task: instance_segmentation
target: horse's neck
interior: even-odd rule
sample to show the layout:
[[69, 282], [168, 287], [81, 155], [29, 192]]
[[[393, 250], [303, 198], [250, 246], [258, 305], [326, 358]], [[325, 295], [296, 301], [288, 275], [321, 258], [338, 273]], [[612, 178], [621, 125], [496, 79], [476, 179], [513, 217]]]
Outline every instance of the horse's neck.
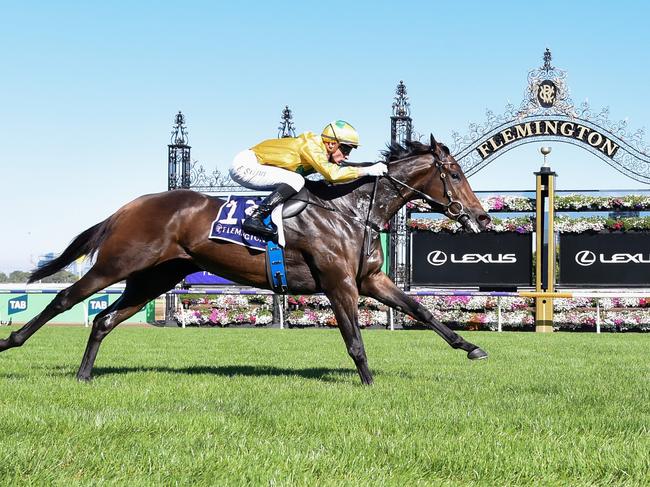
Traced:
[[310, 199], [316, 199], [322, 206], [331, 207], [343, 213], [349, 213], [364, 219], [370, 215], [371, 222], [382, 228], [407, 201], [406, 194], [402, 193], [385, 178], [378, 179], [372, 178], [362, 178], [353, 182], [329, 186], [324, 183], [310, 185], [308, 188], [311, 194]]
[[[416, 198], [416, 193], [385, 177], [381, 178], [364, 177], [347, 183], [330, 185], [324, 182], [318, 181], [308, 183], [308, 188], [314, 197], [321, 201], [325, 206], [330, 206], [340, 211], [352, 214], [362, 218], [368, 218], [373, 223], [382, 227], [408, 202]], [[413, 156], [397, 161], [390, 162], [390, 176], [412, 187], [415, 175], [431, 163], [429, 161], [418, 156]]]
[[[387, 178], [380, 178], [377, 195], [372, 214], [376, 220], [381, 220], [380, 225], [386, 223], [408, 202], [418, 198], [417, 192], [408, 187], [415, 186], [416, 174], [431, 164], [427, 161], [414, 156], [390, 163], [390, 173], [391, 179]], [[404, 186], [394, 180], [400, 181]]]
[[307, 188], [310, 193], [310, 200], [318, 202], [320, 206], [332, 208], [341, 211], [348, 211], [354, 213], [358, 213], [371, 193], [373, 182], [370, 178], [361, 178], [350, 182], [333, 185], [321, 181], [317, 181], [308, 183]]

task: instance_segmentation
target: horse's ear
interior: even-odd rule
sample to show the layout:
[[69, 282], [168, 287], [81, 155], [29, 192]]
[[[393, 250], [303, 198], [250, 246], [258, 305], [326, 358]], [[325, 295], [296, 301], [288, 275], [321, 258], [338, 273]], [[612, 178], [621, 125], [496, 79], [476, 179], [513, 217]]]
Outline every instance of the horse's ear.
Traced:
[[439, 153], [437, 142], [435, 139], [435, 138], [431, 132], [430, 135], [430, 147], [431, 153], [433, 153], [436, 157]]

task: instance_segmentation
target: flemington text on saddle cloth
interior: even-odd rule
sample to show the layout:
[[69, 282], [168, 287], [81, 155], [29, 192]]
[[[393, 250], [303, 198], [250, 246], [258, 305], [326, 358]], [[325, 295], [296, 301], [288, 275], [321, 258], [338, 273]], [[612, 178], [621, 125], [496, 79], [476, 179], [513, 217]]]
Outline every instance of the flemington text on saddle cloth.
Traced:
[[[244, 246], [262, 251], [266, 250], [267, 240], [255, 235], [244, 232], [242, 228], [242, 224], [245, 218], [252, 213], [254, 209], [258, 206], [262, 199], [261, 197], [241, 196], [233, 196], [231, 195], [226, 203], [220, 208], [216, 218], [212, 224], [208, 239], [220, 240]], [[271, 217], [278, 230], [278, 244], [284, 248], [285, 242], [282, 221], [282, 205], [280, 205], [273, 210]]]

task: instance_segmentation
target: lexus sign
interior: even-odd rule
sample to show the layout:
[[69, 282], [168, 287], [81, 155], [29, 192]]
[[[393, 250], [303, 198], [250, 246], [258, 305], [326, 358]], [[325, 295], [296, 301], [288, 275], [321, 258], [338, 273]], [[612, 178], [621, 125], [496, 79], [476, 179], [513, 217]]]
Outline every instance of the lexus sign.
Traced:
[[561, 234], [559, 250], [560, 256], [560, 283], [565, 285], [588, 286], [650, 286], [650, 235], [642, 233], [614, 233], [610, 234]]
[[511, 287], [532, 284], [532, 234], [505, 233], [455, 234], [424, 232], [412, 232], [412, 245], [411, 263], [412, 271], [411, 285], [464, 285], [490, 287]]

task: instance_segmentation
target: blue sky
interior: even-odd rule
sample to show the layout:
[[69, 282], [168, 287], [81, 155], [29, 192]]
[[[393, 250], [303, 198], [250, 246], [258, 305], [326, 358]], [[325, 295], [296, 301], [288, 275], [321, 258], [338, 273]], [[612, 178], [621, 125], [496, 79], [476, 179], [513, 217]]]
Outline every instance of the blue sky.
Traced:
[[[276, 136], [281, 111], [287, 103], [293, 110], [297, 131], [318, 130], [331, 119], [347, 119], [360, 131], [363, 146], [354, 159], [375, 160], [389, 138], [389, 119], [396, 83], [405, 80], [416, 130], [450, 142], [452, 131], [465, 132], [469, 122], [483, 122], [486, 108], [500, 114], [508, 101], [518, 105], [523, 98], [528, 71], [541, 65], [545, 47], [552, 49], [554, 66], [567, 70], [572, 99], [577, 104], [587, 99], [594, 109], [609, 106], [612, 120], [626, 119], [632, 129], [650, 125], [648, 3], [640, 1], [598, 2], [549, 0], [544, 2], [379, 2], [152, 2], [0, 2], [0, 41], [3, 46], [0, 131], [2, 175], [0, 197], [6, 218], [0, 241], [0, 271], [30, 268], [39, 254], [61, 251], [73, 237], [139, 195], [166, 190], [166, 152], [174, 115], [180, 109], [186, 115], [193, 158], [206, 167], [226, 170], [233, 155], [262, 139]], [[569, 145], [554, 143], [550, 163], [559, 174], [558, 189], [648, 188], [623, 176], [586, 151]], [[471, 179], [474, 190], [527, 189], [534, 187], [533, 173], [542, 161], [535, 143], [509, 151]]]

